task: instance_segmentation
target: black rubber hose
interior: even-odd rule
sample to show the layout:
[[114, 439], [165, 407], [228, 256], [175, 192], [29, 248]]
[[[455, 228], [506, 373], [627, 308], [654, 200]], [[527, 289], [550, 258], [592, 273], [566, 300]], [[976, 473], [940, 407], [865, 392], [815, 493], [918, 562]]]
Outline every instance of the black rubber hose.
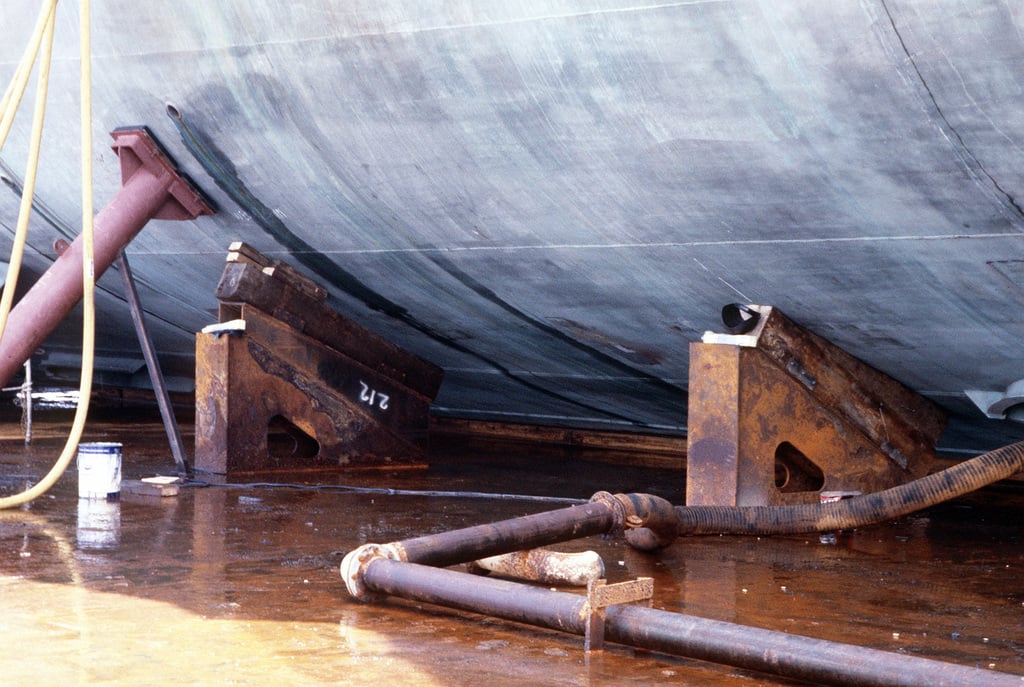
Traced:
[[900, 486], [862, 496], [831, 503], [787, 506], [677, 506], [678, 535], [719, 534], [775, 535], [834, 531], [877, 523], [899, 517], [971, 492], [1024, 470], [1024, 442], [1018, 442], [981, 455], [936, 473]]

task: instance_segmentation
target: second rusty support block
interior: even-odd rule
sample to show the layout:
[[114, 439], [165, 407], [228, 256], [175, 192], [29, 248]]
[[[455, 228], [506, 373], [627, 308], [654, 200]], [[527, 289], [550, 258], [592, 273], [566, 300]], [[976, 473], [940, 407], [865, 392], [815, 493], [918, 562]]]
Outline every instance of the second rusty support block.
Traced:
[[687, 465], [687, 505], [775, 505], [816, 502], [825, 491], [859, 491], [866, 493], [895, 486], [926, 475], [934, 462], [934, 448], [945, 423], [945, 414], [936, 405], [806, 329], [770, 306], [732, 306], [733, 323], [744, 329], [739, 313], [749, 321], [743, 332], [728, 335], [707, 333], [703, 342], [691, 344]]

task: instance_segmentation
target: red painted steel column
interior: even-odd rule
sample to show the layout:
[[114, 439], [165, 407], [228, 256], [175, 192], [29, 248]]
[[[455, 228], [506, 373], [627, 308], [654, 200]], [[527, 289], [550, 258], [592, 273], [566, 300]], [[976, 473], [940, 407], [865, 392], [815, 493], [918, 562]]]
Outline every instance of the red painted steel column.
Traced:
[[[94, 275], [97, 280], [117, 258], [121, 251], [141, 230], [149, 220], [154, 218], [178, 220], [190, 219], [213, 212], [203, 198], [176, 169], [157, 143], [145, 129], [116, 129], [112, 134], [121, 164], [123, 186], [94, 219]], [[82, 237], [78, 236], [11, 311], [0, 345], [0, 386], [9, 381], [83, 296]]]

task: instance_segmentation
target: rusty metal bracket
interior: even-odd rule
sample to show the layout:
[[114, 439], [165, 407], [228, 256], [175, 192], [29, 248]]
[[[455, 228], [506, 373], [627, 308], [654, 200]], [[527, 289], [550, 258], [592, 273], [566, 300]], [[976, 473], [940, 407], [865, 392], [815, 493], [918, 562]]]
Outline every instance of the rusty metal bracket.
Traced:
[[269, 260], [244, 244], [233, 244], [217, 295], [220, 302], [220, 322], [197, 334], [196, 401], [196, 470], [221, 474], [415, 462], [422, 459], [429, 423], [429, 406], [442, 378], [440, 369], [370, 332], [325, 306], [326, 291], [283, 263]]
[[945, 424], [945, 414], [936, 405], [824, 339], [804, 329], [772, 307], [751, 305], [731, 311], [731, 334], [706, 333], [702, 342], [691, 344], [687, 464], [687, 505], [774, 505], [817, 502], [822, 491], [877, 491], [927, 475], [934, 461], [934, 447]]
[[644, 602], [649, 606], [654, 594], [653, 577], [639, 577], [634, 580], [608, 585], [605, 579], [589, 580], [587, 587], [587, 603], [585, 607], [585, 640], [584, 647], [587, 652], [602, 650], [604, 643], [606, 608], [611, 606]]

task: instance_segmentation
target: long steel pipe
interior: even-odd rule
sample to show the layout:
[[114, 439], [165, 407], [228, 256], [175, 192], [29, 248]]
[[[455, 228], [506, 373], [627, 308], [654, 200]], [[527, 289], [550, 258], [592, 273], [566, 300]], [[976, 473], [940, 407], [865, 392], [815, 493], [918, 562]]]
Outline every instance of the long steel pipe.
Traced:
[[404, 540], [387, 544], [396, 559], [431, 566], [447, 566], [505, 553], [509, 553], [598, 534], [608, 533], [625, 528], [645, 528], [673, 537], [677, 527], [674, 507], [666, 500], [646, 494], [612, 494], [599, 491], [588, 503], [477, 526]]
[[[112, 133], [121, 164], [123, 186], [95, 217], [93, 279], [99, 278], [151, 218], [192, 219], [201, 214], [211, 214], [212, 210], [202, 197], [175, 169], [163, 151], [145, 129], [119, 129]], [[6, 384], [79, 301], [84, 294], [81, 237], [77, 237], [11, 310], [3, 337], [0, 341], [0, 386]]]
[[[608, 641], [689, 658], [704, 660], [827, 685], [896, 687], [1020, 687], [1024, 682], [1023, 677], [835, 642], [669, 612], [641, 606], [620, 605], [607, 608], [603, 635]], [[415, 601], [430, 603], [584, 636], [589, 608], [584, 596], [379, 557], [365, 564], [363, 582], [370, 593], [391, 595]]]
[[615, 526], [614, 512], [607, 504], [591, 502], [567, 508], [533, 514], [513, 519], [409, 539], [389, 544], [400, 551], [401, 560], [432, 566], [447, 566], [505, 553], [537, 547], [612, 531]]
[[479, 559], [625, 529], [641, 529], [666, 537], [675, 535], [677, 520], [674, 508], [666, 499], [646, 494], [613, 494], [598, 491], [588, 503], [486, 524], [384, 544], [366, 544], [348, 553], [341, 563], [340, 573], [349, 591], [354, 597], [366, 600], [375, 596], [364, 584], [365, 568], [368, 563], [382, 557], [399, 561], [441, 567], [470, 562]]
[[[436, 568], [479, 558], [621, 529], [645, 535], [644, 541], [653, 547], [664, 545], [675, 530], [688, 531], [671, 504], [652, 495], [597, 493], [588, 504], [383, 545], [367, 544], [347, 554], [340, 569], [350, 594], [362, 600], [391, 595], [585, 636], [591, 611], [587, 597]], [[830, 685], [902, 687], [1000, 687], [1024, 684], [1024, 677], [735, 624], [635, 606], [619, 605], [606, 608], [603, 636], [608, 641]], [[1019, 456], [1018, 445], [989, 457], [1012, 465]]]

